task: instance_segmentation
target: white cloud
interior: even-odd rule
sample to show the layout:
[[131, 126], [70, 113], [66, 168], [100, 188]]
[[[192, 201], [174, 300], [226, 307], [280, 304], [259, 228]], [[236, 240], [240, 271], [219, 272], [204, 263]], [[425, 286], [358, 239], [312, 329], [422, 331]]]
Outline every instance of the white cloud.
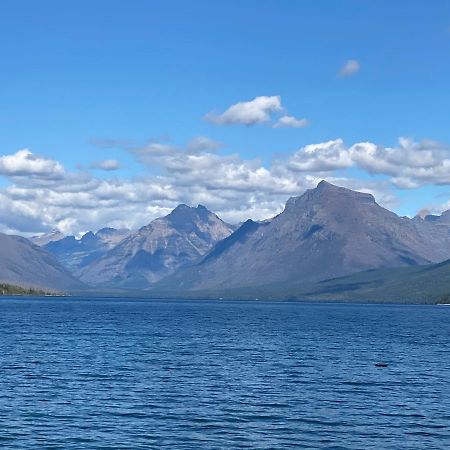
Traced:
[[372, 143], [359, 143], [352, 146], [349, 150], [351, 158], [356, 165], [370, 173], [387, 175], [391, 177], [391, 181], [399, 187], [406, 188], [411, 188], [426, 184], [450, 184], [450, 147], [441, 143], [429, 140], [417, 142], [404, 138], [400, 138], [398, 146], [392, 148], [380, 146]]
[[397, 146], [393, 147], [386, 147], [369, 142], [360, 142], [347, 147], [341, 139], [318, 144], [308, 145], [295, 152], [284, 163], [286, 168], [295, 172], [303, 172], [312, 171], [317, 173], [326, 172], [355, 167], [373, 175], [384, 175], [390, 178], [391, 183], [400, 188], [413, 188], [428, 184], [450, 184], [450, 147], [444, 144], [429, 140], [417, 142], [401, 137]]
[[119, 169], [120, 167], [120, 162], [114, 159], [108, 159], [106, 160], [99, 161], [92, 163], [91, 168], [100, 170], [109, 171], [114, 171]]
[[60, 178], [64, 173], [64, 168], [59, 162], [32, 154], [27, 148], [16, 152], [15, 154], [2, 156], [0, 158], [0, 174], [9, 177], [40, 177], [49, 179], [56, 178]]
[[352, 59], [348, 59], [345, 63], [341, 69], [340, 68], [339, 75], [342, 77], [346, 77], [351, 76], [355, 74], [359, 71], [361, 67], [360, 63], [356, 60]]
[[259, 96], [250, 101], [245, 101], [237, 103], [231, 106], [225, 111], [219, 114], [215, 112], [210, 112], [204, 116], [204, 119], [209, 122], [219, 125], [230, 125], [241, 124], [249, 126], [269, 121], [272, 113], [282, 110], [281, 101], [281, 96]]
[[286, 115], [281, 117], [280, 117], [277, 121], [273, 126], [275, 128], [286, 128], [284, 127], [301, 128], [305, 127], [310, 124], [308, 123], [310, 122], [306, 119], [298, 119], [293, 116]]
[[288, 169], [297, 172], [327, 172], [350, 167], [353, 163], [342, 139], [338, 139], [322, 143], [307, 145], [296, 152], [284, 163]]

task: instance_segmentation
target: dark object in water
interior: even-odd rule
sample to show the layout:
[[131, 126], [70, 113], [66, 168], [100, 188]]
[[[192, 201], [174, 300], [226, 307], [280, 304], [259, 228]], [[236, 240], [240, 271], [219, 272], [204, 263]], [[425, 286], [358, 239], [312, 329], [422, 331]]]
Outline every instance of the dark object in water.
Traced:
[[388, 364], [384, 362], [377, 362], [379, 363], [375, 363], [375, 367], [379, 367], [381, 368], [388, 367]]

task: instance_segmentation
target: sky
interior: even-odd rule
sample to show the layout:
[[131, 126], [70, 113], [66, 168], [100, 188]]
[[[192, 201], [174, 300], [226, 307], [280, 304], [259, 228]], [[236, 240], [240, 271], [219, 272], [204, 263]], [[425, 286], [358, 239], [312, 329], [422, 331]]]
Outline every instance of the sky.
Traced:
[[171, 211], [178, 203], [203, 204], [229, 222], [237, 223], [248, 218], [264, 219], [280, 212], [287, 199], [315, 186], [322, 178], [345, 187], [373, 193], [380, 204], [410, 218], [423, 209], [436, 214], [450, 207], [450, 3], [446, 0], [425, 1], [345, 0], [146, 1], [82, 0], [75, 2], [20, 0], [1, 0], [0, 11], [0, 231], [28, 235], [57, 229], [70, 235], [107, 226], [137, 228]]

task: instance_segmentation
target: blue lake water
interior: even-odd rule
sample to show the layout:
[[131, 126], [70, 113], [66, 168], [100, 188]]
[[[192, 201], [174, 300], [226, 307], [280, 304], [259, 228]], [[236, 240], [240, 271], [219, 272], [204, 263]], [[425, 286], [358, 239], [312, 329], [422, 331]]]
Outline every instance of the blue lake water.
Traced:
[[[0, 303], [0, 447], [15, 449], [132, 449], [165, 448], [175, 449], [292, 448], [334, 449], [450, 449], [450, 307], [310, 304], [255, 302], [154, 301], [142, 300], [1, 298]], [[374, 367], [380, 360], [389, 363], [387, 368]]]

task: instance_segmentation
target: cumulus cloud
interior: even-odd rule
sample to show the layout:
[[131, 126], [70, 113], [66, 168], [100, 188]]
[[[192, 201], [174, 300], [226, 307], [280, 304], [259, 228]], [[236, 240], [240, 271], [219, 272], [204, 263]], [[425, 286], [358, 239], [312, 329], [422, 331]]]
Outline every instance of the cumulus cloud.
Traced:
[[339, 72], [340, 77], [347, 77], [351, 76], [355, 74], [359, 71], [361, 67], [360, 63], [356, 60], [352, 59], [348, 59], [342, 67]]
[[137, 148], [132, 151], [141, 162], [151, 167], [158, 166], [162, 171], [162, 175], [171, 180], [178, 186], [194, 188], [198, 187], [207, 190], [257, 191], [281, 193], [282, 192], [290, 192], [298, 186], [290, 180], [282, 179], [272, 176], [270, 170], [264, 167], [259, 160], [243, 160], [238, 154], [226, 155], [220, 155], [214, 152], [191, 153], [188, 146], [187, 150], [180, 149], [162, 144], [151, 144], [141, 148]]
[[59, 162], [32, 154], [30, 150], [24, 149], [16, 152], [15, 154], [2, 156], [0, 158], [0, 174], [9, 177], [40, 177], [49, 179], [50, 178], [61, 178], [64, 173], [64, 168]]
[[204, 116], [204, 120], [217, 125], [243, 125], [250, 126], [263, 123], [271, 123], [272, 128], [302, 128], [310, 124], [306, 118], [299, 119], [286, 113], [286, 109], [282, 105], [280, 96], [259, 96], [250, 101], [245, 101], [234, 104], [222, 113], [218, 113], [214, 111], [209, 112]]
[[338, 139], [322, 143], [308, 145], [295, 152], [285, 163], [287, 168], [296, 172], [305, 172], [309, 171], [316, 172], [325, 172], [348, 168], [353, 164], [348, 151], [342, 139]]
[[386, 147], [369, 142], [356, 143], [349, 147], [340, 139], [318, 144], [308, 145], [300, 149], [289, 157], [285, 163], [288, 169], [299, 172], [311, 171], [318, 172], [327, 172], [354, 167], [361, 169], [373, 175], [384, 175], [390, 178], [391, 183], [400, 188], [415, 188], [427, 184], [450, 184], [450, 146], [431, 140], [425, 140], [418, 142], [405, 138], [400, 138], [396, 147]]
[[392, 182], [401, 188], [412, 188], [427, 184], [450, 184], [450, 146], [438, 142], [429, 140], [417, 142], [401, 137], [397, 146], [392, 148], [376, 145], [372, 143], [362, 143], [353, 145], [350, 149], [352, 159], [359, 167], [373, 174], [384, 174], [392, 177]]
[[94, 162], [91, 166], [91, 168], [99, 170], [110, 171], [114, 171], [119, 169], [120, 167], [120, 163], [118, 160], [112, 159], [108, 159], [106, 160], [98, 161]]
[[308, 120], [304, 118], [302, 119], [298, 119], [293, 116], [285, 115], [281, 117], [277, 120], [277, 122], [272, 126], [275, 128], [284, 128], [288, 127], [297, 128], [301, 128], [305, 127], [310, 124]]
[[222, 113], [210, 112], [204, 116], [204, 119], [209, 122], [219, 125], [231, 125], [240, 124], [249, 126], [269, 121], [273, 112], [281, 111], [282, 109], [280, 96], [259, 96], [250, 101], [245, 101], [234, 104]]

